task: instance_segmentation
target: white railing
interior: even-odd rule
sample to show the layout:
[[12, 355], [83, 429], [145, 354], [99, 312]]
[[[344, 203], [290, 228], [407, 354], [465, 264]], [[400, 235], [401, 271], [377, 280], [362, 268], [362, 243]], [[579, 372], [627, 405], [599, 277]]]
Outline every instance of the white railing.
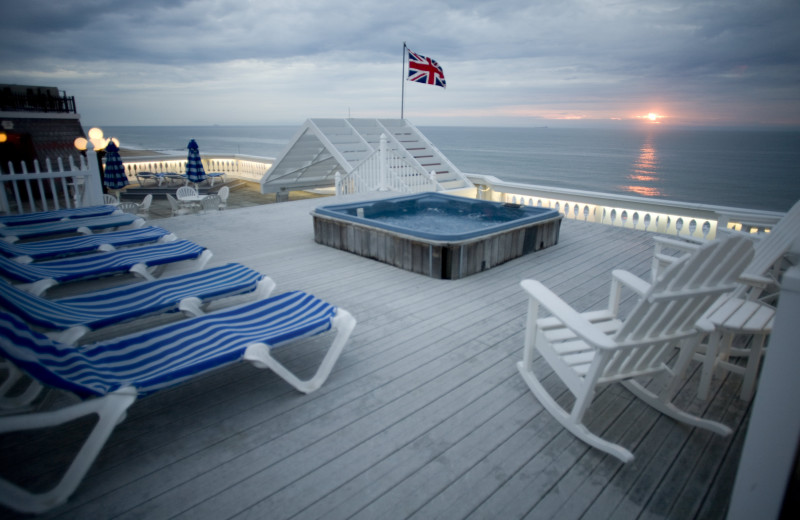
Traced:
[[77, 166], [71, 157], [66, 169], [60, 159], [55, 169], [46, 161], [44, 170], [40, 169], [38, 162], [34, 162], [34, 171], [28, 172], [23, 162], [21, 173], [15, 173], [13, 165], [9, 164], [9, 173], [0, 173], [0, 213], [14, 214], [97, 205], [102, 204], [102, 189], [99, 168], [95, 153], [90, 150], [88, 160], [81, 160]]
[[336, 184], [336, 192], [341, 195], [370, 192], [371, 191], [395, 191], [403, 193], [414, 193], [426, 191], [437, 191], [438, 183], [435, 179], [435, 173], [429, 174], [421, 173], [415, 168], [404, 162], [402, 158], [393, 153], [389, 153], [386, 161], [382, 162], [377, 152], [368, 158], [349, 174], [340, 176], [337, 171]]
[[[627, 228], [702, 239], [715, 239], [719, 227], [756, 232], [767, 232], [784, 214], [779, 212], [760, 211], [619, 195], [506, 182], [489, 175], [465, 174], [476, 187], [471, 195], [480, 199], [546, 207], [558, 210], [567, 218]], [[60, 161], [54, 170], [48, 162], [42, 171], [37, 164], [32, 172], [0, 174], [0, 213], [20, 213], [98, 204], [102, 204], [102, 187], [95, 153], [89, 150], [87, 159], [76, 165], [71, 161], [66, 169]], [[404, 161], [402, 157], [386, 147], [383, 162], [378, 151], [347, 175], [337, 175], [336, 187], [338, 195], [373, 191], [396, 191], [405, 193], [436, 190], [440, 187], [431, 174], [422, 173]], [[238, 155], [215, 155], [202, 158], [207, 172], [223, 172], [227, 175], [257, 182], [271, 167], [273, 159]], [[127, 174], [133, 183], [137, 172], [172, 173], [185, 173], [186, 158], [173, 156], [152, 156], [126, 159], [124, 163]]]
[[555, 209], [561, 212], [566, 218], [600, 223], [613, 226], [667, 234], [698, 239], [715, 239], [718, 227], [755, 232], [767, 232], [784, 215], [779, 212], [758, 211], [708, 205], [677, 202], [639, 197], [618, 195], [506, 182], [492, 176], [473, 174], [465, 174], [476, 186], [476, 198]]
[[343, 195], [376, 191], [395, 191], [403, 193], [414, 193], [426, 191], [437, 191], [441, 187], [436, 179], [435, 172], [428, 173], [411, 163], [402, 155], [388, 147], [386, 135], [382, 134], [379, 149], [365, 159], [349, 173], [342, 175], [336, 172], [335, 183], [337, 195]]
[[[224, 173], [229, 177], [238, 178], [254, 182], [259, 182], [273, 164], [274, 159], [234, 154], [228, 155], [218, 154], [201, 157], [206, 173], [219, 172]], [[131, 183], [136, 182], [136, 174], [141, 172], [164, 173], [185, 173], [187, 158], [178, 156], [160, 155], [161, 156], [137, 157], [130, 157], [123, 160], [126, 173]]]

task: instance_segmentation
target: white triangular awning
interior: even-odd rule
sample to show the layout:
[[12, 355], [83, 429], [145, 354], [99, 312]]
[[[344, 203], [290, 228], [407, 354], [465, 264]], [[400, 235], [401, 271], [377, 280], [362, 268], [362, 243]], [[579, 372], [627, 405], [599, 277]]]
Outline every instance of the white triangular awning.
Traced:
[[472, 185], [454, 164], [440, 153], [420, 131], [405, 119], [309, 119], [303, 125], [285, 150], [261, 180], [261, 193], [266, 193], [334, 186], [335, 173], [348, 174], [379, 149], [381, 135], [386, 135], [388, 147], [401, 156], [407, 164], [420, 172], [435, 172], [437, 181], [446, 189], [467, 187]]

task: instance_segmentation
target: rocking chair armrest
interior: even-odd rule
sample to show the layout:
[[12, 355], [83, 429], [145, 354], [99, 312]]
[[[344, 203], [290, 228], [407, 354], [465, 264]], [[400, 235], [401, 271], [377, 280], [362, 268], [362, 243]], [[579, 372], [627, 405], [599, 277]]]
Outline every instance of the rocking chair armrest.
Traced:
[[743, 273], [739, 278], [741, 282], [752, 287], [760, 289], [764, 289], [771, 284], [776, 282], [775, 280], [769, 277], [755, 274], [747, 273]]
[[535, 300], [545, 308], [567, 327], [588, 343], [599, 348], [612, 348], [617, 344], [608, 336], [598, 329], [587, 319], [561, 298], [537, 280], [527, 279], [521, 281], [520, 285], [528, 294], [531, 300]]
[[685, 252], [692, 252], [702, 245], [702, 242], [696, 240], [691, 238], [681, 239], [677, 239], [664, 236], [655, 235], [654, 240], [657, 254], [663, 248], [676, 249]]
[[642, 296], [650, 289], [651, 285], [650, 283], [645, 281], [633, 274], [627, 271], [619, 269], [612, 271], [612, 279], [617, 282], [627, 287], [635, 292], [640, 296]]

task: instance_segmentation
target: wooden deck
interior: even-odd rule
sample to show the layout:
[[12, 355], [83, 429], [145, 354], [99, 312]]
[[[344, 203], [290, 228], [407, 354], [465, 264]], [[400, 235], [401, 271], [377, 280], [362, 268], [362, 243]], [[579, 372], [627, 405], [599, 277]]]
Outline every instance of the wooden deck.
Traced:
[[[558, 245], [460, 280], [436, 280], [314, 243], [310, 209], [333, 199], [314, 199], [154, 221], [182, 237], [208, 246], [215, 254], [209, 266], [236, 260], [271, 276], [278, 284], [277, 291], [303, 289], [350, 311], [359, 322], [328, 383], [312, 395], [300, 395], [273, 374], [242, 363], [143, 399], [132, 407], [69, 502], [44, 518], [185, 518], [190, 519], [377, 518], [724, 518], [733, 483], [749, 407], [735, 396], [741, 378], [727, 377], [707, 404], [693, 397], [699, 376], [696, 364], [677, 401], [680, 406], [733, 427], [737, 433], [726, 438], [678, 424], [637, 401], [618, 384], [601, 391], [589, 413], [590, 428], [629, 448], [637, 458], [626, 466], [573, 438], [540, 406], [514, 368], [520, 358], [527, 301], [518, 283], [523, 278], [538, 278], [580, 310], [602, 307], [608, 294], [611, 269], [620, 267], [646, 278], [653, 249], [651, 234], [564, 219]], [[80, 424], [23, 438], [3, 436], [2, 472], [42, 483], [63, 460], [86, 425]], [[291, 368], [307, 374], [315, 368], [327, 343], [318, 338], [282, 351], [280, 356]], [[544, 383], [568, 401], [566, 388], [549, 376]], [[26, 454], [37, 458], [33, 465], [16, 460]]]

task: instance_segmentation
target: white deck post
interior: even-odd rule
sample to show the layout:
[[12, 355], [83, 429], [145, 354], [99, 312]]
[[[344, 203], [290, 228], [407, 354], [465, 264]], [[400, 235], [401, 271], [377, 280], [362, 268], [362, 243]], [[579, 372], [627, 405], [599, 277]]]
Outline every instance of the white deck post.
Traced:
[[[777, 307], [774, 326], [762, 370], [732, 494], [728, 515], [729, 520], [756, 518], [777, 518], [781, 516], [781, 510], [791, 475], [795, 464], [800, 433], [800, 410], [793, 398], [800, 393], [800, 380], [797, 376], [797, 370], [800, 365], [800, 352], [797, 343], [800, 332], [800, 322], [796, 319], [800, 312], [800, 266], [794, 266], [787, 271], [782, 279], [780, 300]], [[800, 240], [796, 240], [793, 248], [794, 252], [800, 251]]]
[[389, 191], [388, 182], [388, 165], [387, 142], [386, 135], [382, 133], [380, 139], [379, 160], [380, 164], [379, 167], [379, 182], [378, 191]]
[[87, 160], [88, 174], [85, 179], [83, 195], [81, 203], [82, 206], [103, 205], [102, 174], [97, 158], [97, 154], [90, 141], [87, 146]]

